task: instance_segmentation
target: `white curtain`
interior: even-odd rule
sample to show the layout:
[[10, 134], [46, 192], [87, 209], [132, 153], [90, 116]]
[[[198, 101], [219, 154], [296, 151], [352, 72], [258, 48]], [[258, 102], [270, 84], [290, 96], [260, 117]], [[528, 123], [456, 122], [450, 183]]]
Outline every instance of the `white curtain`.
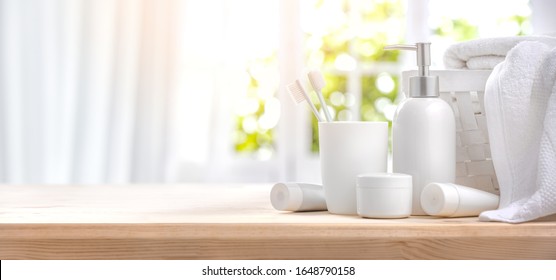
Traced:
[[259, 51], [276, 51], [278, 43], [278, 1], [240, 0], [0, 0], [0, 183], [83, 184], [203, 181], [214, 182], [264, 181], [277, 180], [281, 169], [277, 168], [276, 159], [264, 162], [236, 158], [231, 137], [236, 125], [233, 115], [234, 105], [247, 93], [246, 74], [249, 59]]
[[180, 88], [180, 34], [182, 1], [126, 0], [0, 0], [0, 183], [91, 183], [156, 182], [172, 180], [177, 158], [174, 152], [176, 143], [175, 120]]

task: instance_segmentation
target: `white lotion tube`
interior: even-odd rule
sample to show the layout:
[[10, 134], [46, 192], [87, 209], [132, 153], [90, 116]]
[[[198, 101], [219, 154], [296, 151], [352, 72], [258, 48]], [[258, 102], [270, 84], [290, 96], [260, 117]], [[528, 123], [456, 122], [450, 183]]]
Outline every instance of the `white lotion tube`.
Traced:
[[423, 190], [420, 198], [423, 209], [427, 214], [433, 216], [454, 217], [477, 216], [484, 211], [497, 209], [499, 204], [499, 196], [483, 191], [472, 188], [451, 183], [429, 183]]
[[281, 211], [326, 211], [327, 209], [323, 186], [319, 185], [304, 183], [278, 183], [273, 186], [270, 195], [271, 204], [274, 208]]

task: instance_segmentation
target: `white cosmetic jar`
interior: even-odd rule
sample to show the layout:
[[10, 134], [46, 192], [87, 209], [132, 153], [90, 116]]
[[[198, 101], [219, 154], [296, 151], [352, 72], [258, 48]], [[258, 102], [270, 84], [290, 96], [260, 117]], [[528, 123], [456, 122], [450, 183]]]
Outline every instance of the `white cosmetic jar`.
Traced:
[[398, 173], [368, 173], [358, 175], [356, 181], [357, 211], [358, 215], [367, 218], [404, 218], [409, 217], [412, 211], [412, 178], [410, 175]]

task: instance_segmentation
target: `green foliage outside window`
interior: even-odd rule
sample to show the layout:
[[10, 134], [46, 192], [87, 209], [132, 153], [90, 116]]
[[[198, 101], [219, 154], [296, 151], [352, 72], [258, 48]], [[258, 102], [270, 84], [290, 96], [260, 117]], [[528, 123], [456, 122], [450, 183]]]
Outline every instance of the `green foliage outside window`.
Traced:
[[377, 84], [378, 79], [382, 79], [385, 75], [390, 76], [384, 73], [377, 76], [370, 76], [362, 77], [361, 81], [363, 90], [361, 110], [361, 120], [366, 121], [388, 121], [388, 119], [385, 115], [391, 114], [384, 111], [388, 109], [388, 106], [395, 103], [397, 96], [399, 81], [398, 77], [389, 77], [392, 81], [392, 87], [387, 90], [382, 91], [380, 87]]
[[[433, 34], [443, 38], [449, 38], [457, 42], [465, 41], [475, 39], [479, 37], [479, 27], [469, 22], [465, 19], [461, 18], [449, 19], [451, 18], [443, 18], [439, 26], [433, 28]], [[497, 24], [499, 28], [503, 28], [506, 30], [513, 30], [513, 34], [508, 34], [509, 37], [510, 35], [517, 36], [526, 35], [530, 33], [531, 25], [528, 16], [517, 15], [513, 15], [508, 17], [498, 19]]]
[[441, 37], [450, 38], [456, 41], [464, 41], [473, 39], [478, 37], [478, 27], [469, 23], [467, 20], [461, 18], [453, 19], [443, 18], [439, 26], [433, 30], [433, 33]]
[[[248, 97], [256, 101], [256, 105], [252, 105], [257, 108], [252, 113], [244, 115], [237, 115], [235, 129], [237, 132], [234, 143], [236, 151], [240, 152], [251, 153], [258, 151], [261, 146], [272, 146], [273, 132], [272, 130], [259, 130], [256, 123], [263, 115], [265, 108], [264, 100], [263, 100], [257, 96], [258, 82], [251, 73], [247, 72], [249, 76]], [[252, 128], [248, 126], [254, 126]]]
[[273, 154], [275, 150], [275, 137], [274, 128], [277, 124], [279, 118], [280, 104], [277, 98], [275, 97], [278, 89], [277, 84], [268, 80], [277, 79], [277, 66], [276, 55], [274, 54], [268, 57], [260, 58], [251, 61], [245, 71], [248, 81], [244, 98], [239, 103], [239, 108], [236, 110], [233, 135], [234, 150], [240, 155], [257, 158], [262, 160], [269, 159]]
[[512, 16], [501, 20], [502, 24], [504, 22], [509, 22], [513, 23], [517, 26], [515, 35], [521, 36], [530, 34], [531, 30], [531, 24], [528, 16], [516, 15]]

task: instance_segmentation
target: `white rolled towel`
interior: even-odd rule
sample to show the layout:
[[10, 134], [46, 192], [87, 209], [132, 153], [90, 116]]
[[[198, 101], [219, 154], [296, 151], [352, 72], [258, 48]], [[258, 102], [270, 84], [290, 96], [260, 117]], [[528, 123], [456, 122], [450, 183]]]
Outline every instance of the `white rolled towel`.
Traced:
[[529, 41], [535, 41], [543, 43], [549, 46], [556, 46], [556, 37], [552, 36], [514, 36], [512, 37], [484, 38], [458, 43], [451, 46], [447, 49], [444, 55], [444, 64], [447, 69], [472, 69], [476, 70], [483, 69], [492, 69], [498, 64], [504, 60], [508, 52], [520, 42]]

